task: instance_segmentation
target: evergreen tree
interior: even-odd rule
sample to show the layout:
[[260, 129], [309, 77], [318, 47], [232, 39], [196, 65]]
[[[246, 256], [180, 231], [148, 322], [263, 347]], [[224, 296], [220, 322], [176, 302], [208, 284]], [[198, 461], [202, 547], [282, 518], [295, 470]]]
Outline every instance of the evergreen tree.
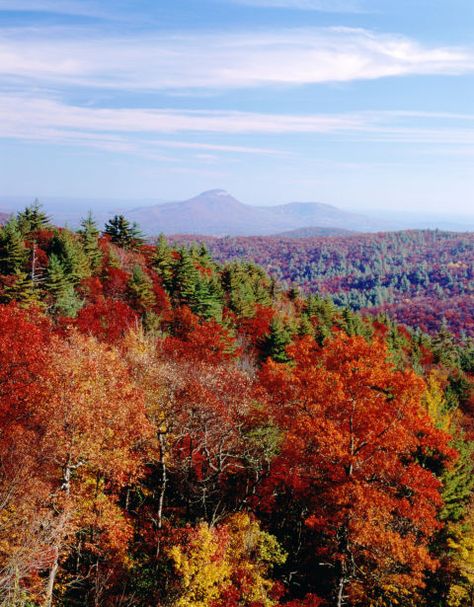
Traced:
[[116, 215], [106, 223], [104, 233], [110, 237], [112, 242], [126, 249], [137, 249], [144, 241], [144, 237], [136, 223], [131, 224], [123, 215]]
[[160, 233], [156, 246], [152, 262], [153, 267], [161, 278], [163, 285], [168, 292], [171, 292], [173, 281], [173, 252], [164, 235]]
[[179, 250], [179, 254], [174, 263], [173, 274], [173, 282], [171, 292], [172, 298], [180, 304], [184, 304], [193, 307], [195, 303], [197, 287], [199, 280], [199, 273], [189, 253], [184, 247]]
[[128, 284], [128, 287], [133, 305], [141, 311], [139, 312], [145, 312], [153, 307], [156, 302], [151, 279], [149, 277], [139, 265], [135, 265], [132, 272], [132, 275]]
[[24, 211], [18, 213], [17, 216], [18, 225], [21, 232], [24, 236], [28, 236], [32, 232], [43, 229], [52, 228], [50, 219], [42, 209], [42, 207], [37, 198], [32, 205], [26, 207]]
[[0, 230], [0, 273], [5, 275], [14, 274], [22, 270], [26, 263], [28, 256], [23, 237], [18, 225], [17, 219], [10, 219]]
[[2, 301], [5, 303], [15, 301], [23, 305], [38, 304], [38, 293], [31, 278], [27, 273], [17, 269], [12, 275], [13, 281], [10, 283], [4, 286], [2, 297]]
[[270, 332], [263, 345], [262, 352], [264, 358], [270, 357], [277, 362], [284, 363], [290, 360], [286, 352], [286, 348], [291, 342], [291, 333], [289, 329], [280, 318], [274, 317], [270, 325]]
[[262, 269], [250, 262], [231, 262], [225, 266], [222, 275], [222, 283], [228, 298], [228, 307], [239, 315], [250, 317], [254, 314], [255, 304], [270, 305], [272, 301], [271, 292], [272, 284], [270, 279]]
[[102, 258], [102, 253], [98, 241], [100, 232], [94, 219], [91, 212], [89, 212], [88, 216], [81, 221], [81, 227], [78, 232], [80, 234], [83, 250], [88, 260], [91, 271], [93, 272], [97, 271], [100, 266]]
[[191, 307], [194, 312], [208, 319], [212, 318], [216, 320], [221, 320], [222, 316], [223, 294], [220, 282], [214, 274], [210, 277], [201, 275], [198, 278], [196, 285], [193, 304]]
[[76, 284], [82, 279], [90, 275], [90, 269], [89, 262], [81, 243], [77, 236], [68, 230], [61, 230], [56, 233], [51, 243], [51, 253], [56, 255], [60, 260], [63, 266], [66, 275], [71, 284]]
[[49, 256], [49, 260], [45, 282], [45, 287], [48, 292], [52, 294], [55, 300], [66, 294], [71, 284], [66, 271], [64, 264], [57, 254], [53, 253]]
[[56, 254], [52, 253], [49, 260], [45, 285], [47, 291], [51, 294], [53, 302], [51, 306], [52, 313], [72, 317], [74, 317], [82, 305], [82, 301], [78, 297], [75, 292], [74, 288], [64, 264]]

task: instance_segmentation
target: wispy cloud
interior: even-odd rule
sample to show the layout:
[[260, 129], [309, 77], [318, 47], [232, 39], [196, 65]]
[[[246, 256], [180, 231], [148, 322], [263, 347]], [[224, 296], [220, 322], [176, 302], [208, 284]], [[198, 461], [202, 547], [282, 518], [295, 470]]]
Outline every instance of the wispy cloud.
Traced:
[[[271, 138], [278, 135], [294, 135], [337, 139], [346, 141], [387, 142], [402, 144], [435, 144], [439, 146], [474, 146], [473, 115], [465, 114], [394, 111], [299, 115], [220, 111], [186, 111], [169, 109], [99, 108], [69, 105], [57, 99], [7, 95], [0, 97], [0, 137], [5, 138], [85, 146], [132, 154], [149, 154], [178, 149], [238, 155], [243, 154], [280, 155], [286, 151], [272, 146], [245, 146], [212, 141], [212, 137], [225, 136], [248, 135]], [[189, 141], [159, 137], [166, 136], [180, 137], [190, 133], [199, 141]]]
[[87, 0], [0, 0], [0, 11], [17, 12], [46, 13], [65, 15], [100, 17], [105, 16], [105, 12], [98, 3]]
[[237, 4], [263, 8], [277, 8], [297, 10], [336, 13], [358, 13], [365, 12], [364, 8], [361, 3], [354, 0], [230, 0], [233, 4]]
[[212, 33], [164, 35], [157, 33], [137, 36], [109, 37], [91, 32], [61, 30], [4, 30], [0, 46], [0, 76], [4, 81], [21, 86], [26, 82], [37, 85], [74, 86], [135, 91], [148, 90], [224, 89], [275, 86], [292, 86], [420, 74], [460, 74], [474, 71], [474, 50], [463, 48], [425, 45], [404, 36], [341, 27], [312, 29], [288, 29], [242, 33]]

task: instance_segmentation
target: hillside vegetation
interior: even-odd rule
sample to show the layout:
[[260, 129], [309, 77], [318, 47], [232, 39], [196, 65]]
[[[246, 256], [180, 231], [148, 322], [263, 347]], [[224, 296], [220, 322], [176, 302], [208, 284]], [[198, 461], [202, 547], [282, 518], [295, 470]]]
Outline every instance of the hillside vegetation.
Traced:
[[38, 206], [20, 213], [0, 230], [0, 600], [3, 607], [151, 607], [317, 607], [323, 605], [362, 607], [460, 607], [471, 605], [474, 594], [473, 413], [474, 348], [470, 340], [456, 341], [445, 327], [433, 337], [401, 327], [387, 318], [363, 317], [324, 298], [285, 288], [250, 261], [215, 262], [205, 246], [172, 246], [162, 237], [153, 247], [143, 242], [138, 229], [121, 217], [112, 218], [102, 234], [89, 216], [78, 232], [55, 228]]
[[[209, 248], [215, 258], [221, 262], [244, 258], [258, 263], [277, 280], [300, 286], [305, 292], [328, 296], [338, 305], [347, 306], [354, 310], [367, 310], [374, 314], [385, 312], [398, 321], [434, 334], [445, 324], [456, 335], [474, 336], [474, 233], [456, 233], [436, 231], [405, 231], [385, 233], [354, 235], [347, 237], [318, 237], [297, 239], [280, 237], [200, 238]], [[177, 242], [191, 242], [192, 238], [175, 237]]]

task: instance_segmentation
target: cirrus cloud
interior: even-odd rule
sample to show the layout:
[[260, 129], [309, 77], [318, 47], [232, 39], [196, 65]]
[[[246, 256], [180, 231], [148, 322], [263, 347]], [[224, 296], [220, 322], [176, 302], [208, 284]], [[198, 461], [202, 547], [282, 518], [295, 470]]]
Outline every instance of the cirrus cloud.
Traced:
[[329, 28], [283, 29], [273, 31], [185, 34], [149, 34], [121, 36], [94, 35], [91, 31], [55, 29], [47, 30], [4, 29], [0, 41], [0, 78], [9, 85], [22, 86], [27, 82], [39, 86], [81, 87], [127, 91], [203, 89], [218, 90], [275, 86], [293, 86], [417, 75], [470, 73], [474, 70], [474, 53], [472, 49], [443, 46], [428, 46], [403, 36], [342, 27]]

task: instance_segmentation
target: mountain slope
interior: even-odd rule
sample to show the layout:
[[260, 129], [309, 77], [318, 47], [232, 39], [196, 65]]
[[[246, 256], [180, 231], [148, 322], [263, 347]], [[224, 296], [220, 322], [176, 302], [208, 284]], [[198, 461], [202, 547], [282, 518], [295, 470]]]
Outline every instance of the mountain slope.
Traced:
[[291, 203], [274, 206], [251, 206], [242, 203], [224, 190], [210, 190], [188, 200], [134, 209], [127, 213], [128, 218], [138, 223], [146, 233], [152, 235], [162, 232], [166, 234], [180, 233], [218, 235], [269, 235], [294, 229], [321, 227], [360, 231], [375, 231], [384, 227], [379, 223], [375, 223], [363, 216], [341, 210], [330, 205], [318, 203]]

